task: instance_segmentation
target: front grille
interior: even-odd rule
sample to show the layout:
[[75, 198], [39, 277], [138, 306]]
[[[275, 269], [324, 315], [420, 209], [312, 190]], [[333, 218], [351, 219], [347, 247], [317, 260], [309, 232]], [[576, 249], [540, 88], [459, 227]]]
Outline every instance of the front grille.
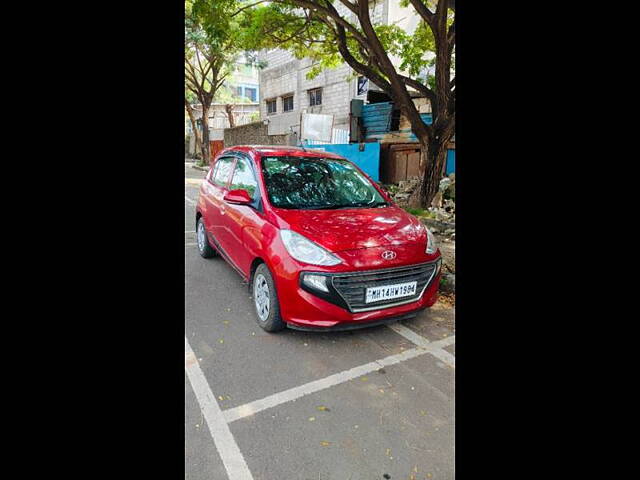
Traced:
[[[361, 272], [349, 274], [338, 274], [332, 277], [333, 286], [344, 300], [352, 312], [378, 309], [398, 304], [413, 302], [419, 299], [433, 277], [437, 267], [437, 262], [429, 263], [404, 267], [366, 272]], [[370, 287], [376, 287], [403, 283], [417, 281], [416, 295], [411, 296], [382, 300], [375, 302], [365, 303], [366, 289]]]

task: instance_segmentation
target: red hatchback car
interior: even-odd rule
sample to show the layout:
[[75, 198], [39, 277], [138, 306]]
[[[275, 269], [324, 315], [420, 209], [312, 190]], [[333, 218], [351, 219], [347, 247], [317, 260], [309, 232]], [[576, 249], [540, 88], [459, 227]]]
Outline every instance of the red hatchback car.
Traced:
[[433, 236], [423, 224], [397, 206], [383, 190], [353, 163], [335, 154], [292, 147], [256, 146], [236, 146], [220, 151], [202, 183], [196, 210], [197, 245], [201, 256], [207, 258], [219, 254], [247, 281], [254, 300], [258, 324], [266, 331], [277, 331], [285, 327], [306, 330], [340, 330], [375, 325], [412, 317], [436, 301], [442, 260]]

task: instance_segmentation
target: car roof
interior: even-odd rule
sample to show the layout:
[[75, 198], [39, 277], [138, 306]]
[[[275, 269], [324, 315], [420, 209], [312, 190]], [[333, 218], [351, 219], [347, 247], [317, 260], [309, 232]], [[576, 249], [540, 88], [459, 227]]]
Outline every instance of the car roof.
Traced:
[[324, 158], [345, 159], [342, 156], [329, 152], [309, 147], [282, 146], [268, 145], [239, 145], [237, 146], [229, 147], [220, 152], [221, 154], [236, 151], [249, 153], [253, 153], [259, 156], [266, 155], [287, 155]]

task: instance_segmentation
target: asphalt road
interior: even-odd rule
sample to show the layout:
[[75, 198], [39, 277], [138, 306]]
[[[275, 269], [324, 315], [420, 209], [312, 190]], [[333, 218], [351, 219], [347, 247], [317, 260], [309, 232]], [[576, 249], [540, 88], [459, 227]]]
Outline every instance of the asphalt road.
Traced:
[[275, 334], [264, 333], [257, 325], [247, 287], [236, 272], [220, 258], [202, 259], [195, 244], [194, 223], [198, 184], [205, 174], [185, 164], [185, 479], [307, 480], [454, 479], [454, 408], [455, 340], [453, 309], [438, 303], [416, 318], [391, 327], [383, 326], [350, 332], [308, 333], [288, 330]]

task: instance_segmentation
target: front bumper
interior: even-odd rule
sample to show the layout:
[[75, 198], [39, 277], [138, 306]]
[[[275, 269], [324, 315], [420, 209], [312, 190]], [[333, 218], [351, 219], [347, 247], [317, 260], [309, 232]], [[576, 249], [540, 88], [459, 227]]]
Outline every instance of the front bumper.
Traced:
[[[344, 330], [364, 327], [387, 323], [410, 316], [415, 316], [416, 312], [433, 305], [437, 299], [438, 288], [441, 274], [439, 265], [427, 282], [418, 298], [406, 300], [401, 299], [388, 305], [381, 305], [363, 310], [353, 308], [346, 302], [341, 302], [332, 290], [330, 296], [310, 289], [301, 283], [300, 276], [302, 272], [281, 276], [276, 273], [276, 281], [280, 303], [281, 315], [290, 328], [309, 330]], [[439, 256], [429, 263], [437, 264], [441, 263], [441, 257]], [[334, 275], [341, 276], [349, 272], [338, 272]]]

